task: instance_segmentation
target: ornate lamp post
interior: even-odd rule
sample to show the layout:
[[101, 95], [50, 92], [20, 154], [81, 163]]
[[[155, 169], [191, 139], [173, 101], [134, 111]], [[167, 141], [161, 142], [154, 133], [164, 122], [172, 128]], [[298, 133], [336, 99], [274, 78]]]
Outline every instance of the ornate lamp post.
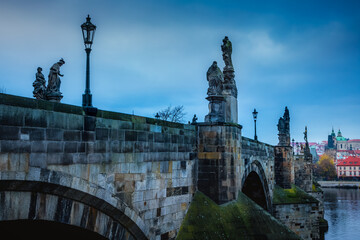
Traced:
[[258, 139], [257, 138], [256, 129], [256, 125], [257, 115], [258, 113], [255, 108], [253, 112], [252, 112], [254, 120], [255, 129], [255, 133], [254, 140], [257, 141]]
[[92, 107], [92, 96], [90, 90], [90, 56], [91, 48], [93, 41], [94, 35], [96, 28], [97, 27], [90, 22], [91, 18], [90, 19], [89, 14], [86, 19], [86, 22], [81, 25], [86, 54], [87, 54], [86, 69], [86, 84], [85, 93], [83, 94], [83, 98], [82, 105], [84, 109], [86, 114], [91, 115], [96, 115], [97, 111], [97, 108]]

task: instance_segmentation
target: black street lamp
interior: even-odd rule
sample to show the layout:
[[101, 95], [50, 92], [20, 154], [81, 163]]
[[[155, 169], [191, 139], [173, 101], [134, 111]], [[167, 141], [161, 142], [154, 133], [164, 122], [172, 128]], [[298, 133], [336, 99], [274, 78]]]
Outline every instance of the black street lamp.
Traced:
[[91, 18], [90, 19], [89, 14], [86, 19], [86, 22], [81, 25], [86, 54], [87, 54], [86, 69], [86, 85], [85, 92], [83, 95], [83, 100], [82, 105], [84, 109], [86, 114], [91, 115], [96, 115], [97, 111], [97, 108], [92, 107], [92, 96], [90, 90], [90, 57], [91, 47], [93, 42], [95, 30], [96, 30], [96, 26], [94, 25], [90, 22]]
[[255, 129], [255, 133], [254, 140], [257, 141], [258, 139], [257, 138], [256, 129], [256, 125], [257, 115], [258, 113], [255, 108], [253, 112], [252, 112], [254, 120]]

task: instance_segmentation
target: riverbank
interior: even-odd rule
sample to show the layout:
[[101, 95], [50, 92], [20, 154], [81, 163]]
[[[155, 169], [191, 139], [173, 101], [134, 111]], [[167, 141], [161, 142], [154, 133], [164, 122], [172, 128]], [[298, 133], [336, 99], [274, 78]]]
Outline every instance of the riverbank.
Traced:
[[356, 189], [360, 188], [360, 180], [359, 182], [357, 181], [318, 181], [318, 182], [322, 188], [343, 188]]

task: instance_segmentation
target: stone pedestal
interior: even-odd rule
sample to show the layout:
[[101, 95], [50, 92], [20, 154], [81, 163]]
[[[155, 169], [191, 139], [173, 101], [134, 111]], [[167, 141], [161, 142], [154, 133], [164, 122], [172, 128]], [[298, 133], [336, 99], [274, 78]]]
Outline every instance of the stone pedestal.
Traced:
[[205, 116], [205, 122], [225, 122], [225, 100], [223, 96], [219, 96], [215, 95], [214, 96], [210, 96], [206, 98], [209, 102], [209, 114]]
[[224, 123], [198, 123], [198, 189], [209, 197], [218, 204], [222, 204], [236, 199], [239, 191], [240, 191], [240, 166], [241, 162], [240, 158], [241, 150], [241, 126], [239, 125], [235, 126]]
[[291, 146], [290, 141], [290, 134], [279, 133], [278, 136], [279, 141], [278, 146]]
[[294, 163], [295, 181], [295, 185], [307, 192], [311, 192], [312, 190], [312, 164], [311, 159], [309, 162], [304, 155], [298, 155], [300, 156], [296, 156]]
[[227, 122], [238, 123], [238, 114], [237, 93], [237, 89], [236, 84], [234, 78], [235, 77], [234, 70], [232, 66], [225, 66], [223, 72], [224, 76], [224, 80], [223, 89], [222, 93], [225, 99], [225, 121]]
[[294, 184], [294, 180], [295, 176], [294, 172], [293, 149], [291, 146], [275, 146], [275, 181], [277, 185], [285, 189], [289, 189], [291, 188], [291, 184]]
[[86, 115], [92, 116], [96, 116], [97, 114], [98, 109], [94, 107], [90, 106], [84, 106], [83, 109]]
[[223, 90], [223, 95], [225, 99], [225, 122], [227, 122], [238, 123], [238, 107], [237, 98], [232, 95], [234, 94], [230, 93], [234, 90], [230, 89], [225, 89], [227, 90]]
[[56, 91], [58, 92], [54, 91], [52, 92], [47, 92], [46, 95], [46, 100], [50, 101], [51, 102], [60, 102], [63, 97], [61, 93], [62, 92]]

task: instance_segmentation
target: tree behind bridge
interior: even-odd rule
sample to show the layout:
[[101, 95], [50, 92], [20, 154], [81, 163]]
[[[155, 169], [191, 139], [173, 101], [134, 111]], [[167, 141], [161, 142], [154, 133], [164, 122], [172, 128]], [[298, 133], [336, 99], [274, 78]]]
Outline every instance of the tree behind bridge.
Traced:
[[161, 120], [167, 121], [180, 123], [184, 121], [184, 116], [187, 114], [184, 112], [184, 108], [183, 105], [172, 107], [170, 106], [156, 113], [155, 115], [158, 115]]
[[327, 154], [323, 154], [320, 158], [318, 162], [315, 164], [314, 168], [314, 172], [315, 176], [324, 180], [335, 180], [337, 176], [336, 171], [336, 169], [334, 163], [334, 158]]

